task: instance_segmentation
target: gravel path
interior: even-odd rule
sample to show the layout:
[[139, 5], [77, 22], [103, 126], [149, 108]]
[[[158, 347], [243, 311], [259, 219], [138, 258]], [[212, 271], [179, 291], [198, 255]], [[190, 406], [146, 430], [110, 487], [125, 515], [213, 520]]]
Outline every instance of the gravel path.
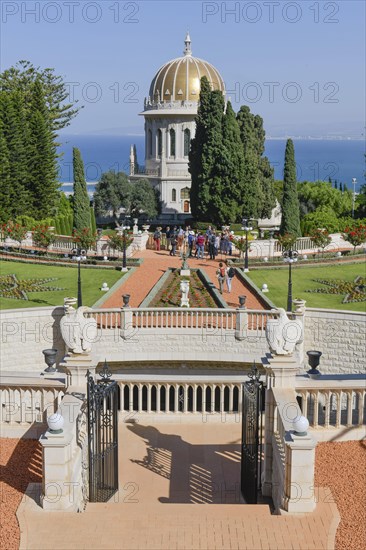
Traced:
[[341, 519], [336, 536], [336, 550], [365, 550], [366, 544], [366, 441], [351, 441], [349, 442], [327, 442], [319, 443], [316, 449], [316, 465], [315, 486], [326, 486], [330, 488], [340, 514]]
[[20, 536], [18, 522], [16, 516], [16, 511], [29, 482], [41, 482], [42, 478], [42, 455], [40, 446], [37, 440], [24, 439], [20, 440], [16, 439], [1, 438], [0, 443], [0, 493], [1, 497], [0, 504], [0, 548], [6, 550], [17, 550], [19, 547]]

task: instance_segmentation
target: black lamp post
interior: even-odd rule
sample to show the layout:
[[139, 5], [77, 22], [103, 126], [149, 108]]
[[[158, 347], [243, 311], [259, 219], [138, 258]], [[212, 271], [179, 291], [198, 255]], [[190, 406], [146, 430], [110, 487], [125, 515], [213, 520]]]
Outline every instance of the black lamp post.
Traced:
[[127, 230], [131, 229], [130, 228], [130, 227], [125, 225], [125, 221], [124, 220], [122, 227], [123, 248], [123, 254], [122, 267], [123, 271], [126, 271], [127, 269], [127, 258], [126, 254], [127, 246]]
[[292, 250], [294, 249], [290, 248], [289, 249], [283, 252], [284, 261], [289, 263], [289, 268], [288, 290], [287, 307], [287, 311], [290, 312], [292, 311], [292, 263], [297, 261], [298, 254], [299, 254], [297, 250]]
[[86, 250], [79, 247], [77, 247], [72, 250], [73, 258], [75, 260], [78, 262], [78, 287], [77, 306], [78, 308], [82, 306], [82, 297], [81, 276], [81, 261], [85, 261], [86, 259]]
[[244, 261], [244, 272], [249, 272], [249, 267], [248, 248], [248, 232], [252, 230], [253, 228], [249, 226], [249, 219], [245, 218], [243, 218], [242, 223], [243, 227], [242, 228], [246, 233], [246, 241]]

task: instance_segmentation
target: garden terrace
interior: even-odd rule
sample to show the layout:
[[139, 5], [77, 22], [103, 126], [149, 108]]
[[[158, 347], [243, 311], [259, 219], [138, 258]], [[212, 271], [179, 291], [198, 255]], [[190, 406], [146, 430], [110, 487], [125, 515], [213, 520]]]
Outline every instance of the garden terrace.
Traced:
[[141, 305], [144, 307], [179, 307], [181, 294], [180, 283], [183, 280], [189, 280], [189, 297], [190, 307], [195, 308], [210, 308], [225, 307], [226, 304], [219, 294], [217, 290], [201, 269], [190, 269], [190, 277], [181, 277], [179, 269], [168, 269], [157, 284]]

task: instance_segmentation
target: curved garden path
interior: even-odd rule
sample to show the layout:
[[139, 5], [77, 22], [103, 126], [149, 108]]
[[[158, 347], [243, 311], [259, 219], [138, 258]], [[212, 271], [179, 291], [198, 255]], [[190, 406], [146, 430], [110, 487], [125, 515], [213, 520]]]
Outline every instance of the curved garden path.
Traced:
[[[138, 307], [142, 301], [150, 291], [166, 270], [170, 267], [176, 268], [181, 266], [182, 261], [179, 256], [174, 257], [170, 256], [168, 251], [164, 251], [142, 250], [135, 257], [143, 258], [143, 262], [119, 288], [119, 289], [106, 300], [101, 307], [106, 308], [122, 307], [123, 303], [122, 294], [131, 294], [130, 303], [131, 307]], [[238, 299], [239, 295], [244, 294], [247, 296], [246, 306], [251, 309], [265, 309], [263, 305], [248, 287], [244, 286], [238, 278], [234, 277], [232, 284], [232, 291], [229, 295], [225, 287], [223, 297], [229, 306], [234, 308], [238, 307], [239, 300]], [[189, 267], [194, 268], [201, 268], [205, 271], [212, 282], [218, 287], [216, 272], [221, 256], [216, 261], [211, 260], [191, 258], [188, 261]], [[227, 257], [223, 257], [224, 262]]]

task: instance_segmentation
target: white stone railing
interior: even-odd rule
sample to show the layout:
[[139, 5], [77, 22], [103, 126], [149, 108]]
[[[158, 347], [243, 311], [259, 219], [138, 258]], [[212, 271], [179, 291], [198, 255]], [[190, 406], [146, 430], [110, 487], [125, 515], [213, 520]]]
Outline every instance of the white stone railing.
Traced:
[[[124, 252], [116, 250], [109, 246], [109, 239], [105, 238], [97, 240], [94, 247], [88, 248], [88, 256], [105, 256], [103, 255], [111, 256], [122, 257]], [[75, 246], [75, 242], [72, 236], [57, 235], [55, 240], [48, 249], [48, 252], [56, 252], [70, 255]], [[32, 249], [37, 248], [32, 239], [32, 232], [28, 232], [26, 239], [23, 240], [21, 244], [21, 249]], [[5, 239], [0, 237], [0, 244], [9, 246], [13, 248], [19, 248], [19, 243], [8, 237]], [[126, 250], [126, 256], [131, 258], [136, 248], [141, 248], [138, 244], [133, 242]], [[140, 235], [136, 235], [135, 239], [139, 242]]]
[[13, 424], [25, 424], [42, 423], [46, 421], [47, 417], [56, 412], [65, 393], [65, 384], [60, 381], [27, 379], [26, 377], [13, 378], [2, 376], [0, 383], [0, 423]]
[[190, 178], [190, 174], [188, 170], [179, 170], [168, 168], [167, 171], [167, 175], [171, 177], [181, 177]]
[[299, 399], [302, 414], [308, 418], [311, 427], [315, 429], [321, 427], [326, 429], [346, 427], [362, 427], [366, 422], [366, 381], [365, 377], [342, 376], [325, 376], [318, 380], [312, 380], [305, 378], [297, 377], [296, 393]]
[[241, 382], [225, 381], [192, 380], [184, 381], [181, 376], [178, 381], [170, 380], [160, 380], [156, 382], [149, 380], [140, 380], [118, 381], [120, 396], [120, 410], [125, 412], [152, 413], [162, 413], [166, 414], [173, 413], [193, 414], [236, 413], [241, 412], [242, 401]]
[[262, 310], [210, 308], [119, 308], [106, 309], [100, 308], [87, 313], [86, 317], [96, 319], [100, 331], [117, 329], [128, 330], [140, 330], [152, 331], [157, 329], [174, 330], [180, 329], [185, 330], [198, 330], [207, 329], [212, 330], [239, 331], [255, 338], [265, 338], [265, 328], [268, 319], [274, 319], [278, 317], [278, 313], [272, 311]]
[[[309, 237], [304, 237], [297, 239], [295, 245], [294, 243], [294, 248], [299, 251], [302, 251], [315, 249], [319, 248], [314, 244], [314, 241]], [[275, 252], [282, 252], [283, 248], [281, 244], [278, 240], [275, 240]]]

